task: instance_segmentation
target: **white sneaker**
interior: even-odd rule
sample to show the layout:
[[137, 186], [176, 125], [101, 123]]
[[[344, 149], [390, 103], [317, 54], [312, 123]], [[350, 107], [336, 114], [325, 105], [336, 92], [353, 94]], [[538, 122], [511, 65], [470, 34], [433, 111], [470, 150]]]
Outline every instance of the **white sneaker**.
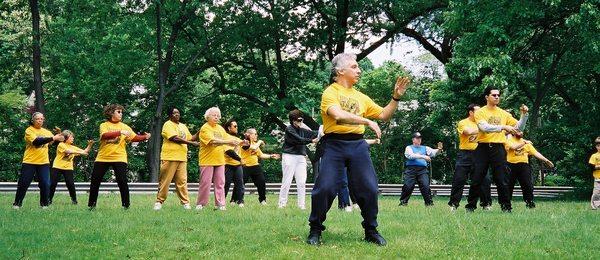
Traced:
[[353, 208], [352, 206], [347, 206], [343, 209], [347, 212], [352, 212]]
[[162, 203], [158, 202], [156, 202], [153, 207], [153, 210], [157, 210], [155, 211], [161, 210], [162, 206]]
[[12, 209], [17, 210], [18, 210], [22, 207], [15, 205], [14, 206], [13, 204]]
[[458, 208], [454, 206], [450, 206], [450, 210], [451, 212], [455, 212], [457, 209]]
[[302, 205], [298, 207], [300, 208], [298, 209], [302, 210], [306, 210], [306, 207], [303, 205]]
[[354, 209], [359, 210], [360, 209], [359, 205], [355, 203], [356, 204], [353, 204]]
[[226, 209], [226, 207], [224, 206], [220, 206], [216, 208], [218, 209], [216, 210], [225, 211]]
[[492, 207], [490, 206], [487, 206], [483, 207], [483, 210], [486, 211], [491, 211], [492, 209]]
[[267, 203], [266, 201], [261, 201], [260, 204], [264, 206], [268, 204]]
[[238, 204], [234, 201], [232, 201], [231, 200], [230, 205], [233, 205], [231, 206]]
[[204, 207], [201, 205], [196, 205], [195, 209], [198, 210], [202, 210]]
[[183, 208], [186, 210], [190, 210], [191, 208], [190, 204], [188, 203], [184, 204], [183, 203]]
[[42, 205], [41, 209], [45, 210], [50, 208], [47, 206], [43, 206]]
[[240, 203], [237, 205], [241, 208], [243, 208], [244, 207], [244, 203]]
[[280, 204], [278, 206], [279, 209], [282, 209], [286, 207], [286, 205]]

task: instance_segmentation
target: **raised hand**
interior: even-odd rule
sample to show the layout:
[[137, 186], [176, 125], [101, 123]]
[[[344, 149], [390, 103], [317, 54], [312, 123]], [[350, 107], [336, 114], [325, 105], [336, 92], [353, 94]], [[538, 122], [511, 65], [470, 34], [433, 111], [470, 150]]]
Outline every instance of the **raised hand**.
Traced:
[[442, 150], [443, 150], [443, 143], [442, 142], [438, 142], [437, 145], [437, 149]]
[[394, 88], [393, 97], [397, 99], [401, 97], [405, 92], [408, 87], [409, 82], [410, 84], [410, 79], [407, 77], [398, 77], [395, 84]]
[[522, 115], [523, 113], [523, 115], [528, 113], [529, 109], [528, 108], [525, 104], [522, 104], [520, 107], [520, 111]]

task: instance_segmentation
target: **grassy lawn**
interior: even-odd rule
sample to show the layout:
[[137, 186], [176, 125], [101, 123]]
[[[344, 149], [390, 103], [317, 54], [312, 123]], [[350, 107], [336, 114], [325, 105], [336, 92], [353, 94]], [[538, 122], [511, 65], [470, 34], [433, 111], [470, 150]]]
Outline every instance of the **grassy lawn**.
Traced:
[[[132, 195], [132, 207], [128, 210], [121, 209], [119, 195], [100, 195], [97, 210], [90, 212], [86, 208], [87, 196], [79, 195], [80, 205], [71, 205], [68, 196], [59, 194], [50, 210], [39, 209], [37, 194], [29, 193], [26, 198], [23, 209], [17, 211], [10, 209], [15, 194], [0, 194], [0, 259], [31, 258], [185, 258], [274, 258], [350, 258], [354, 259], [373, 258], [549, 258], [597, 258], [600, 247], [600, 212], [590, 211], [588, 202], [538, 201], [536, 210], [527, 210], [522, 202], [515, 202], [513, 214], [502, 214], [496, 203], [493, 211], [468, 213], [462, 209], [453, 213], [449, 212], [446, 197], [437, 197], [435, 207], [425, 209], [420, 196], [413, 197], [408, 207], [397, 207], [397, 197], [384, 197], [380, 198], [379, 230], [389, 242], [387, 247], [378, 247], [362, 241], [361, 217], [358, 211], [347, 213], [333, 208], [328, 215], [327, 229], [323, 234], [323, 245], [316, 247], [306, 245], [304, 241], [308, 230], [308, 211], [297, 210], [293, 197], [287, 209], [277, 209], [275, 195], [269, 196], [267, 206], [258, 205], [256, 195], [247, 196], [245, 208], [229, 206], [227, 211], [215, 211], [208, 208], [202, 211], [185, 211], [172, 193], [161, 211], [152, 211], [154, 195]], [[195, 203], [195, 193], [191, 199]]]

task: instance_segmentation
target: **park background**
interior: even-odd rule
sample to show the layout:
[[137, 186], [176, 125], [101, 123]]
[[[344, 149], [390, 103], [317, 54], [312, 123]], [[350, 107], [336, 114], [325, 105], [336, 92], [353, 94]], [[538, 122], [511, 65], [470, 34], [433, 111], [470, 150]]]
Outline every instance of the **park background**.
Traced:
[[[137, 131], [152, 133], [151, 141], [129, 146], [130, 182], [157, 182], [161, 138], [160, 133], [168, 107], [174, 106], [182, 110], [182, 120], [194, 133], [204, 123], [203, 112], [214, 105], [221, 108], [224, 120], [235, 117], [242, 130], [253, 126], [267, 142], [264, 152], [281, 152], [277, 132], [283, 130], [288, 111], [298, 108], [314, 119], [306, 123], [313, 126], [321, 121], [319, 107], [321, 92], [329, 82], [330, 59], [339, 52], [357, 53], [363, 74], [357, 87], [381, 105], [388, 103], [396, 76], [408, 74], [413, 80], [392, 120], [382, 124], [382, 144], [372, 148], [372, 158], [381, 183], [402, 183], [403, 148], [410, 143], [410, 133], [420, 130], [425, 144], [432, 146], [438, 141], [445, 142], [446, 154], [433, 160], [433, 180], [446, 185], [451, 182], [457, 145], [455, 123], [466, 116], [465, 109], [469, 103], [483, 104], [482, 90], [488, 86], [499, 86], [503, 92], [501, 106], [518, 118], [518, 106], [523, 103], [531, 108], [525, 135], [540, 152], [556, 164], [556, 171], [547, 176], [543, 184], [575, 186], [577, 196], [586, 197], [591, 193], [592, 176], [587, 161], [594, 150], [592, 144], [600, 128], [600, 4], [598, 0], [486, 1], [400, 1], [249, 0], [239, 1], [59, 0], [37, 1], [4, 0], [0, 4], [0, 164], [0, 181], [16, 181], [24, 148], [22, 139], [32, 111], [45, 112], [47, 128], [58, 127], [72, 130], [76, 136], [75, 145], [84, 146], [86, 138], [98, 139], [98, 125], [103, 122], [102, 107], [110, 103], [125, 105], [124, 121]], [[88, 181], [97, 145], [89, 157], [78, 159], [76, 181]], [[270, 160], [263, 162], [268, 182], [280, 182], [280, 162]], [[190, 183], [198, 179], [197, 149], [191, 148], [188, 170]], [[534, 173], [538, 172], [540, 163], [533, 159]]]

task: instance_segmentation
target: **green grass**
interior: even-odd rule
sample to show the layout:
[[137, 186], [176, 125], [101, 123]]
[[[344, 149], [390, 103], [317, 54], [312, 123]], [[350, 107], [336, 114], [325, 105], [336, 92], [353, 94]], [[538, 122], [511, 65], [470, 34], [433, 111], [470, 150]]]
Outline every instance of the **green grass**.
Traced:
[[[539, 201], [535, 210], [527, 210], [522, 202], [515, 202], [513, 214], [502, 214], [496, 203], [493, 211], [468, 213], [462, 209], [454, 213], [449, 212], [446, 198], [437, 198], [435, 207], [425, 208], [420, 197], [414, 197], [408, 207], [397, 207], [397, 197], [384, 197], [380, 198], [379, 230], [389, 242], [387, 247], [378, 247], [362, 241], [361, 217], [358, 211], [348, 213], [332, 208], [328, 214], [327, 229], [323, 234], [323, 245], [317, 247], [306, 245], [304, 241], [308, 230], [308, 212], [296, 209], [293, 197], [286, 209], [276, 209], [276, 195], [268, 196], [269, 206], [259, 206], [255, 195], [246, 196], [246, 208], [228, 206], [228, 211], [215, 211], [211, 209], [185, 211], [179, 205], [175, 195], [171, 194], [161, 211], [152, 211], [154, 195], [132, 195], [132, 209], [121, 210], [119, 195], [100, 195], [97, 210], [89, 212], [85, 206], [88, 196], [79, 195], [80, 205], [73, 206], [66, 195], [57, 195], [54, 205], [48, 210], [39, 209], [37, 195], [29, 193], [21, 210], [12, 210], [10, 206], [15, 194], [0, 194], [0, 259], [31, 258], [185, 258], [277, 258], [345, 258], [359, 259], [368, 258], [534, 258], [597, 258], [600, 247], [600, 212], [591, 211], [587, 202]], [[195, 203], [195, 193], [191, 199]]]

